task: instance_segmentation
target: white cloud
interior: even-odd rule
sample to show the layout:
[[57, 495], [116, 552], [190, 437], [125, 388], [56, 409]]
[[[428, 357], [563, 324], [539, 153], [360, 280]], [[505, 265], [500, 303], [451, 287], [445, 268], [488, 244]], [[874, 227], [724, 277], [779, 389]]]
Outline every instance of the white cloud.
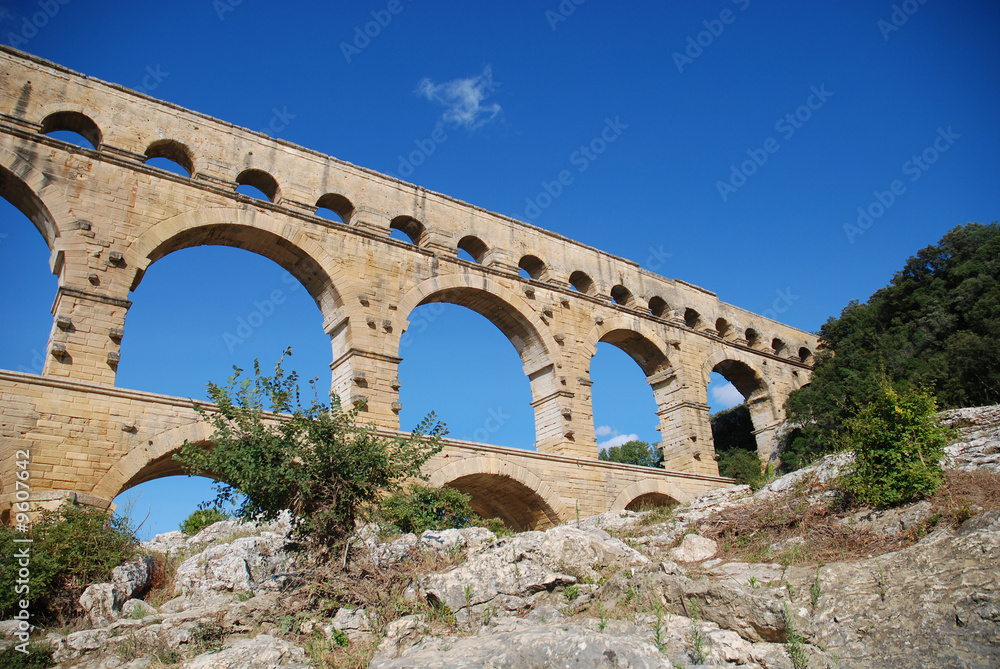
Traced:
[[430, 101], [437, 102], [445, 107], [443, 120], [472, 130], [494, 119], [502, 110], [498, 103], [483, 105], [484, 100], [500, 85], [493, 81], [491, 67], [486, 65], [481, 74], [473, 77], [456, 79], [436, 85], [428, 77], [421, 80], [415, 92]]
[[638, 440], [638, 434], [629, 434], [625, 435], [619, 434], [603, 442], [598, 442], [598, 450], [622, 445], [630, 441], [634, 441]]
[[716, 385], [711, 388], [711, 399], [712, 408], [717, 410], [730, 408], [741, 404], [745, 401], [743, 396], [732, 384], [728, 382], [723, 385]]
[[595, 431], [595, 435], [599, 437], [608, 436], [613, 434], [612, 427], [604, 425], [606, 426], [600, 426], [596, 427]]

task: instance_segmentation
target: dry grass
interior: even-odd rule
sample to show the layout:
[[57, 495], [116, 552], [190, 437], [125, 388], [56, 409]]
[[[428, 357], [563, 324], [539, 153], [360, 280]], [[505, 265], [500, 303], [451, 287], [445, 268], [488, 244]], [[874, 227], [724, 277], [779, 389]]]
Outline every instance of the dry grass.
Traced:
[[[874, 533], [867, 524], [850, 522], [859, 508], [845, 508], [839, 496], [810, 505], [805, 492], [798, 492], [750, 506], [727, 509], [714, 515], [702, 524], [701, 535], [718, 540], [720, 550], [718, 556], [725, 559], [753, 562], [772, 561], [788, 564], [811, 565], [838, 560], [861, 559], [901, 549], [913, 544], [933, 528], [942, 524], [955, 525], [977, 513], [1000, 508], [1000, 475], [981, 471], [973, 472], [947, 471], [945, 483], [929, 500], [932, 505], [930, 518], [904, 533], [886, 537]], [[773, 544], [786, 546], [778, 554], [771, 549]], [[788, 542], [796, 537], [799, 542]]]

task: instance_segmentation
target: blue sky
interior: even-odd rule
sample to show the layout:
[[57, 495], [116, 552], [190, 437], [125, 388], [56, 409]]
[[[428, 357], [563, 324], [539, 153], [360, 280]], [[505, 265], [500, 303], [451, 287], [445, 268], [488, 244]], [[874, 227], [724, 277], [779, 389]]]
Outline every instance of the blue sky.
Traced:
[[[960, 223], [996, 221], [1000, 188], [1000, 7], [995, 2], [926, 0], [802, 3], [719, 0], [698, 3], [574, 1], [428, 4], [404, 0], [345, 3], [268, 3], [252, 0], [145, 3], [0, 0], [0, 41], [87, 74], [389, 174], [500, 213], [519, 218], [637, 262], [655, 272], [706, 287], [726, 301], [813, 332], [852, 299], [862, 300], [887, 283], [908, 257]], [[315, 304], [277, 265], [244, 251], [200, 247], [172, 254], [152, 266], [132, 296], [117, 385], [183, 396], [204, 397], [204, 385], [257, 358], [268, 365], [292, 345], [291, 366], [328, 387], [330, 351]], [[424, 325], [404, 345], [401, 373], [404, 428], [434, 409], [449, 425], [452, 436], [531, 448], [533, 428], [529, 389], [512, 346], [486, 320], [459, 307], [428, 304], [409, 318]], [[0, 201], [0, 264], [9, 289], [1, 293], [0, 367], [35, 372], [47, 338], [56, 286], [42, 237], [19, 211]], [[653, 399], [636, 364], [612, 346], [601, 345], [593, 362], [595, 421], [602, 439], [657, 438]], [[153, 507], [143, 533], [169, 530], [209, 494], [205, 485], [167, 478], [144, 487], [135, 506], [139, 519]], [[287, 298], [271, 315], [257, 320], [254, 303], [277, 289]], [[536, 196], [565, 169], [574, 179], [551, 203]], [[251, 316], [262, 324], [241, 344], [225, 337]], [[739, 399], [719, 383], [710, 397], [715, 409]], [[608, 126], [615, 141], [596, 142]]]

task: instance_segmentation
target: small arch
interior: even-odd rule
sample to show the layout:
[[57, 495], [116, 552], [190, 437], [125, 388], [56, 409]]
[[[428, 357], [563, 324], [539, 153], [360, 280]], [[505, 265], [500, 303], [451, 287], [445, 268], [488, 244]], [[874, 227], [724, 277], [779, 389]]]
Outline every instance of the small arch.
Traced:
[[747, 328], [745, 331], [745, 339], [748, 346], [755, 348], [759, 346], [760, 342], [760, 335], [755, 329], [751, 328]]
[[726, 339], [731, 332], [731, 327], [728, 321], [724, 318], [718, 318], [715, 325], [718, 336], [724, 339]]
[[812, 352], [808, 348], [804, 347], [800, 347], [798, 352], [800, 360], [805, 363], [811, 363], [813, 356]]
[[525, 255], [519, 261], [518, 266], [528, 274], [531, 279], [538, 280], [543, 280], [546, 270], [546, 265], [541, 259], [533, 255]]
[[404, 234], [415, 246], [420, 247], [426, 242], [427, 232], [425, 226], [415, 218], [405, 215], [395, 217], [390, 223], [390, 230], [398, 230]]
[[[161, 139], [151, 143], [145, 151], [146, 163], [159, 159], [169, 161], [182, 169], [185, 176], [191, 177], [194, 173], [194, 162], [191, 152], [184, 144], [172, 139]], [[168, 165], [160, 168], [172, 171]], [[154, 162], [153, 167], [161, 167]]]
[[650, 299], [648, 304], [651, 314], [656, 317], [665, 318], [669, 316], [670, 308], [667, 302], [662, 298], [658, 296], [655, 296]]
[[650, 478], [630, 484], [619, 493], [611, 506], [611, 511], [617, 511], [634, 508], [633, 503], [642, 498], [651, 495], [658, 495], [661, 500], [665, 498], [675, 503], [687, 503], [692, 499], [692, 495], [686, 493], [675, 484], [667, 480]]
[[569, 278], [569, 282], [574, 289], [581, 293], [592, 295], [596, 292], [596, 287], [594, 282], [589, 275], [582, 271], [573, 271]]
[[691, 308], [685, 308], [684, 317], [685, 325], [690, 328], [695, 329], [701, 324], [701, 315], [695, 310]]
[[560, 524], [565, 505], [562, 500], [549, 485], [525, 467], [505, 459], [479, 456], [453, 462], [431, 473], [429, 479], [431, 485], [452, 487], [472, 496], [471, 505], [476, 512], [485, 518], [498, 517], [509, 527], [518, 531], [547, 528]]
[[89, 117], [79, 111], [59, 111], [48, 115], [42, 120], [40, 133], [44, 135], [59, 132], [70, 132], [80, 136], [89, 142], [94, 150], [98, 150], [102, 142], [102, 132], [98, 125]]
[[784, 341], [777, 337], [772, 340], [771, 347], [775, 355], [780, 355], [786, 350], [786, 345]]
[[469, 254], [473, 261], [480, 264], [484, 261], [485, 257], [489, 250], [486, 244], [480, 238], [470, 235], [462, 238], [458, 243], [457, 248]]
[[[240, 186], [249, 186], [258, 190], [265, 195], [267, 200], [271, 202], [277, 202], [279, 197], [279, 187], [278, 183], [272, 175], [262, 170], [256, 169], [247, 169], [242, 172], [236, 177], [235, 182]], [[250, 193], [243, 193], [247, 195], [254, 196]]]
[[[743, 361], [727, 358], [721, 360], [712, 366], [710, 370], [721, 375], [736, 388], [746, 401], [758, 397], [762, 393], [766, 393], [767, 389], [765, 382], [759, 372]], [[710, 358], [709, 363], [713, 362]]]
[[614, 302], [622, 306], [630, 307], [634, 305], [635, 299], [632, 293], [627, 288], [622, 285], [616, 285], [611, 290], [611, 297]]
[[326, 218], [331, 218], [324, 215], [323, 211], [329, 211], [336, 215], [345, 224], [349, 223], [355, 209], [353, 205], [349, 199], [342, 195], [334, 193], [327, 193], [320, 197], [316, 203], [317, 210], [314, 214]]
[[642, 511], [660, 507], [671, 507], [676, 506], [680, 503], [668, 495], [657, 492], [649, 492], [641, 495], [637, 497], [628, 504], [625, 509], [631, 511]]

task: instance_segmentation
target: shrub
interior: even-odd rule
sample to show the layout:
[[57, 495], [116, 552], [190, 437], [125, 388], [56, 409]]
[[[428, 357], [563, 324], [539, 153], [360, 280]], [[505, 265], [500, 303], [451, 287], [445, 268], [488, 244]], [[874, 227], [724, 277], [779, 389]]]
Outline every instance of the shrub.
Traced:
[[850, 497], [860, 503], [881, 506], [898, 505], [933, 493], [943, 483], [943, 473], [939, 464], [952, 433], [938, 422], [936, 399], [928, 391], [912, 389], [899, 393], [884, 378], [880, 381], [878, 391], [870, 402], [861, 406], [847, 424], [849, 441], [855, 452], [856, 466], [853, 472], [843, 478], [843, 486]]
[[226, 512], [214, 507], [210, 507], [197, 510], [187, 517], [180, 525], [180, 530], [186, 535], [190, 536], [196, 534], [204, 528], [217, 522], [229, 519], [231, 516]]
[[48, 647], [35, 643], [28, 643], [26, 654], [18, 650], [14, 644], [0, 650], [0, 669], [45, 669], [56, 665], [53, 656], [53, 651]]
[[297, 373], [284, 373], [281, 358], [272, 377], [262, 376], [258, 362], [254, 361], [254, 378], [241, 378], [242, 371], [238, 367], [224, 388], [209, 382], [207, 392], [217, 407], [212, 411], [194, 407], [214, 429], [211, 439], [215, 448], [208, 449], [186, 442], [174, 457], [192, 475], [210, 475], [217, 479], [215, 506], [240, 501], [237, 518], [273, 521], [282, 510], [289, 509], [293, 517], [293, 537], [318, 560], [329, 559], [331, 549], [355, 531], [355, 522], [386, 493], [397, 489], [405, 480], [420, 476], [420, 466], [441, 448], [440, 438], [446, 430], [429, 415], [408, 438], [382, 436], [374, 425], [359, 425], [360, 406], [345, 411], [336, 396], [331, 395], [331, 406], [320, 402], [317, 395], [307, 406], [300, 401]]
[[420, 533], [427, 530], [457, 529], [471, 526], [481, 519], [470, 506], [471, 496], [449, 487], [436, 488], [418, 484], [412, 484], [405, 489], [392, 494], [382, 502], [381, 513], [385, 521], [394, 525], [402, 532]]
[[[56, 511], [43, 511], [26, 534], [0, 524], [0, 553], [9, 557], [28, 545], [30, 558], [29, 593], [16, 593], [13, 586], [0, 589], [0, 615], [5, 617], [12, 613], [20, 599], [30, 599], [33, 613], [44, 620], [77, 611], [79, 597], [89, 584], [109, 580], [113, 568], [130, 560], [135, 554], [138, 543], [127, 520], [98, 509], [66, 503]], [[14, 585], [19, 567], [16, 560], [10, 559], [0, 564], [0, 582]], [[15, 539], [31, 538], [32, 543], [14, 543]]]

